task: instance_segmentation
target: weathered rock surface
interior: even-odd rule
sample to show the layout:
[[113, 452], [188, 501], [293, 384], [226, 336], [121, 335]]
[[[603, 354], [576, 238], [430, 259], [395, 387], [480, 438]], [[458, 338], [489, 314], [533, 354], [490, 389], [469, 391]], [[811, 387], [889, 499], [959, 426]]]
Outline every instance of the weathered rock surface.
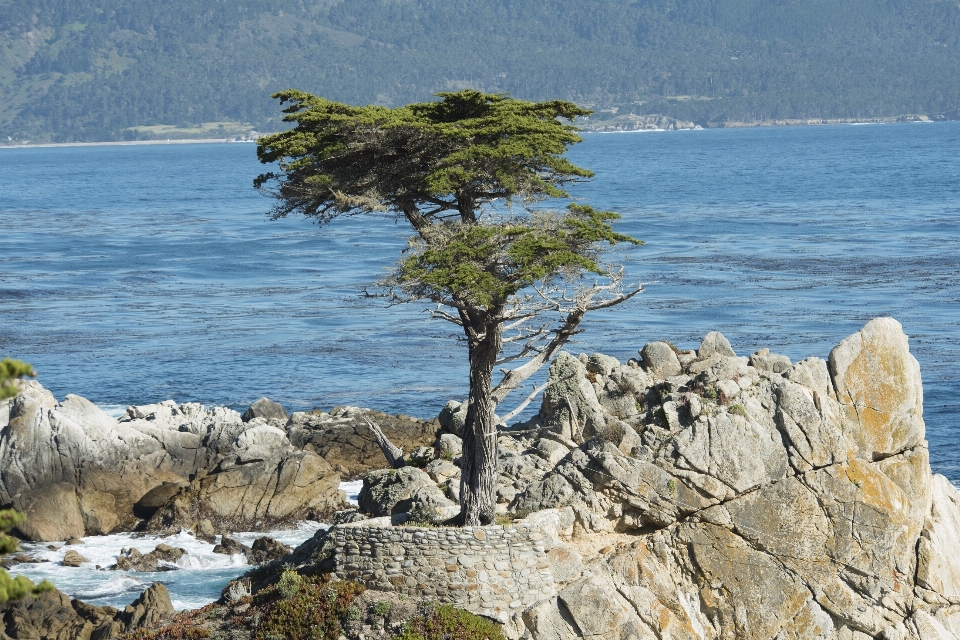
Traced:
[[241, 419], [245, 422], [249, 422], [255, 418], [261, 418], [268, 422], [277, 422], [284, 427], [288, 421], [289, 417], [285, 409], [279, 404], [270, 400], [269, 398], [263, 397], [252, 403], [250, 407], [242, 414]]
[[[930, 475], [924, 429], [919, 368], [898, 322], [880, 317], [837, 345], [827, 362], [811, 357], [794, 365], [765, 351], [739, 359], [719, 333], [707, 337], [696, 357], [678, 368], [662, 347], [647, 349], [643, 367], [651, 383], [634, 395], [645, 410], [634, 417], [605, 416], [605, 426], [592, 436], [567, 430], [555, 416], [569, 406], [603, 406], [602, 395], [624, 389], [614, 382], [628, 366], [590, 370], [592, 377], [568, 369], [567, 387], [582, 394], [561, 406], [544, 398], [540, 420], [582, 443], [512, 501], [511, 510], [560, 509], [570, 514], [570, 526], [558, 532], [557, 541], [580, 548], [584, 558], [582, 571], [562, 572], [558, 596], [523, 611], [524, 633], [529, 638], [844, 638], [957, 638], [960, 627], [960, 493], [945, 478]], [[542, 437], [536, 447], [548, 461], [551, 457]]]
[[68, 550], [64, 555], [62, 562], [62, 566], [75, 567], [79, 567], [84, 563], [89, 561], [76, 551], [74, 550]]
[[176, 570], [176, 562], [188, 553], [185, 549], [172, 547], [162, 543], [157, 545], [153, 551], [143, 555], [137, 548], [123, 549], [117, 559], [117, 563], [109, 567], [110, 570], [122, 570], [129, 571], [150, 572]]
[[293, 414], [288, 431], [291, 442], [297, 447], [304, 447], [312, 450], [322, 457], [344, 478], [355, 478], [369, 471], [388, 466], [380, 448], [362, 418], [366, 417], [380, 426], [384, 433], [393, 444], [408, 453], [419, 447], [433, 447], [440, 428], [438, 420], [425, 421], [403, 415], [393, 415], [355, 407], [337, 407], [331, 413], [317, 412], [298, 412]]
[[[0, 403], [0, 506], [13, 506], [28, 515], [19, 532], [30, 540], [55, 540], [131, 529], [141, 519], [151, 519], [152, 530], [188, 528], [196, 531], [204, 520], [238, 529], [255, 530], [291, 520], [334, 511], [342, 502], [338, 475], [318, 454], [293, 447], [286, 433], [286, 420], [270, 422], [254, 414], [246, 423], [237, 412], [221, 407], [209, 409], [195, 403], [176, 404], [172, 401], [129, 408], [125, 416], [116, 420], [85, 399], [71, 394], [61, 403], [36, 382], [30, 381], [16, 398]], [[260, 400], [256, 412], [281, 415]]]
[[366, 477], [358, 497], [360, 511], [373, 517], [380, 517], [406, 513], [416, 514], [418, 521], [439, 522], [453, 516], [459, 510], [454, 502], [448, 499], [427, 473], [415, 467], [404, 467], [400, 469], [383, 469], [369, 473]]
[[[740, 358], [721, 334], [708, 334], [698, 352], [678, 352], [665, 342], [642, 350], [643, 360], [623, 364], [604, 355], [557, 357], [538, 417], [512, 437], [509, 430], [499, 438], [498, 494], [500, 511], [533, 512], [526, 521], [551, 524], [548, 559], [556, 591], [518, 609], [503, 627], [510, 638], [788, 639], [946, 639], [960, 636], [960, 493], [945, 478], [930, 475], [924, 430], [919, 370], [900, 325], [882, 317], [839, 344], [827, 361], [811, 357], [796, 363], [765, 350]], [[440, 458], [419, 469], [384, 470], [370, 473], [361, 498], [361, 511], [396, 518], [414, 509], [419, 495], [449, 488], [460, 480], [456, 461]], [[291, 557], [325, 572], [338, 565], [330, 534], [323, 531]]]
[[39, 595], [0, 604], [0, 640], [110, 640], [125, 632], [132, 632], [140, 628], [156, 624], [172, 615], [174, 611], [167, 589], [161, 584], [156, 583], [146, 590], [122, 612], [112, 607], [99, 607], [82, 602], [56, 590]]

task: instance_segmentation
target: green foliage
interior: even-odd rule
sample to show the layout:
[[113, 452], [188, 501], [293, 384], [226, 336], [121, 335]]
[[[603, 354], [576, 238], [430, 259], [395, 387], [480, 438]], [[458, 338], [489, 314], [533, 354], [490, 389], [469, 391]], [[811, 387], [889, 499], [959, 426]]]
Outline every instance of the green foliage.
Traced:
[[18, 550], [17, 540], [5, 534], [5, 532], [9, 531], [26, 520], [22, 514], [11, 509], [9, 510], [0, 510], [0, 554], [10, 553]]
[[430, 243], [420, 242], [406, 259], [401, 262], [395, 279], [401, 286], [412, 283], [417, 296], [431, 298], [456, 297], [484, 309], [504, 302], [511, 296], [530, 285], [563, 275], [573, 278], [583, 271], [605, 274], [596, 257], [595, 243], [604, 242], [612, 245], [622, 241], [638, 245], [642, 242], [625, 235], [614, 232], [608, 221], [621, 218], [613, 212], [597, 211], [589, 206], [570, 204], [564, 216], [536, 215], [530, 220], [520, 220], [488, 225], [447, 224], [438, 234], [446, 234]]
[[0, 363], [0, 400], [15, 396], [19, 392], [18, 387], [14, 381], [26, 377], [32, 377], [36, 375], [31, 366], [21, 361], [5, 358]]
[[303, 583], [303, 578], [297, 571], [290, 569], [285, 569], [277, 583], [276, 588], [281, 597], [288, 599], [296, 595], [299, 591]]
[[[337, 640], [341, 633], [341, 620], [349, 617], [354, 597], [365, 590], [362, 586], [352, 582], [331, 582], [327, 576], [302, 578], [299, 590], [292, 596], [276, 600], [264, 615], [255, 635], [255, 640], [266, 640], [272, 637], [281, 637], [290, 640]], [[272, 593], [280, 595], [278, 589]]]
[[730, 414], [738, 415], [747, 419], [748, 415], [743, 405], [739, 404], [734, 404], [727, 408]]
[[[22, 598], [28, 595], [37, 595], [54, 589], [53, 585], [45, 580], [36, 585], [24, 576], [11, 577], [4, 569], [0, 568], [0, 603]], [[12, 510], [1, 510], [0, 515], [0, 554], [12, 552], [17, 550], [17, 541], [13, 538], [6, 535], [7, 531], [26, 520], [22, 515]]]
[[374, 605], [373, 609], [373, 613], [378, 616], [383, 617], [388, 615], [392, 607], [391, 603], [388, 601], [379, 601]]
[[284, 121], [297, 123], [294, 129], [258, 140], [258, 156], [262, 163], [278, 163], [281, 171], [259, 175], [254, 184], [259, 188], [278, 182], [276, 218], [295, 212], [326, 222], [339, 215], [376, 211], [411, 212], [427, 204], [435, 210], [427, 215], [428, 219], [454, 208], [471, 215], [476, 206], [496, 199], [565, 197], [561, 185], [593, 175], [561, 157], [568, 146], [581, 140], [573, 126], [558, 121], [590, 113], [569, 102], [553, 101], [536, 103], [471, 90], [437, 94], [442, 100], [391, 109], [378, 106], [354, 107], [290, 89], [273, 95], [287, 105]]
[[449, 605], [427, 605], [413, 618], [406, 623], [403, 632], [393, 640], [505, 640], [501, 630], [496, 623], [463, 610], [457, 609]]

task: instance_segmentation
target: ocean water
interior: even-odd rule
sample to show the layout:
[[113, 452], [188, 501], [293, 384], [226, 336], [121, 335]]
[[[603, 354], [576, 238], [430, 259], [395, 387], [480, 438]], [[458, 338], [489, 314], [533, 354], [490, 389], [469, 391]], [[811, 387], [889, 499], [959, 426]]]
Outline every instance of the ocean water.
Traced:
[[[427, 417], [467, 391], [465, 351], [449, 324], [427, 320], [426, 305], [390, 306], [360, 293], [393, 265], [409, 231], [389, 216], [344, 219], [322, 228], [305, 219], [268, 220], [271, 200], [252, 190], [251, 181], [260, 170], [252, 144], [214, 144], [0, 149], [0, 353], [29, 361], [58, 399], [71, 392], [114, 408], [172, 398], [242, 408], [264, 394], [293, 410], [349, 404]], [[626, 361], [648, 341], [664, 338], [691, 349], [708, 330], [721, 330], [741, 355], [766, 346], [795, 360], [814, 355], [826, 358], [831, 347], [875, 316], [890, 315], [901, 321], [923, 370], [926, 419], [933, 469], [960, 483], [960, 439], [958, 435], [960, 364], [960, 123], [713, 130], [589, 135], [569, 155], [597, 177], [571, 190], [582, 201], [623, 214], [618, 229], [647, 241], [645, 246], [618, 252], [631, 281], [646, 282], [646, 291], [626, 305], [588, 317], [571, 352], [602, 351]]]

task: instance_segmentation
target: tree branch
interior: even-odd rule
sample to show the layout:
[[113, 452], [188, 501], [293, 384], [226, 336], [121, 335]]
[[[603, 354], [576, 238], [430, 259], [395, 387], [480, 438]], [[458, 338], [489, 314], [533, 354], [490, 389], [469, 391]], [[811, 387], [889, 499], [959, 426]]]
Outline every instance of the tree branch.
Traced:
[[501, 418], [497, 426], [506, 426], [508, 421], [511, 420], [522, 412], [536, 396], [547, 388], [560, 381], [560, 379], [551, 380], [538, 387], [535, 384], [532, 392], [513, 410]]
[[361, 416], [374, 436], [384, 455], [391, 467], [395, 469], [405, 466], [402, 449], [397, 447], [392, 444], [382, 431], [380, 427], [368, 419], [366, 416]]

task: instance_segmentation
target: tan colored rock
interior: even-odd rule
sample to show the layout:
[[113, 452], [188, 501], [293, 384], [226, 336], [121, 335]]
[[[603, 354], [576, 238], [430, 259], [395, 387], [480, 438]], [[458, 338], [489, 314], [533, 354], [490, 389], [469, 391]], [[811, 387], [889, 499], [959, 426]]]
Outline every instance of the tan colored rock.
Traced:
[[947, 598], [960, 600], [960, 492], [943, 475], [934, 475], [933, 480], [933, 494], [931, 511], [919, 541], [917, 576], [917, 583], [924, 588], [934, 591]]
[[311, 448], [328, 462], [332, 468], [346, 478], [356, 478], [369, 471], [389, 466], [378, 444], [364, 421], [364, 416], [379, 425], [389, 440], [408, 454], [418, 447], [433, 447], [440, 427], [438, 420], [423, 420], [403, 415], [391, 415], [376, 411], [351, 407], [341, 407], [330, 412], [294, 413], [289, 431], [289, 437], [294, 446]]
[[908, 339], [899, 323], [891, 318], [879, 318], [869, 322], [857, 333], [841, 341], [830, 353], [829, 366], [838, 399], [844, 410], [843, 419], [857, 439], [862, 455], [868, 459], [879, 459], [918, 445], [925, 439], [925, 429], [922, 417], [923, 394], [919, 364], [909, 351]]
[[22, 493], [16, 496], [13, 501], [14, 508], [26, 516], [26, 522], [18, 525], [17, 529], [26, 539], [36, 541], [55, 541], [84, 536], [83, 518], [75, 487], [67, 483], [54, 483], [35, 490]]
[[656, 378], [661, 379], [678, 375], [683, 371], [676, 353], [670, 345], [664, 342], [653, 342], [644, 346], [640, 351], [646, 371]]
[[68, 550], [65, 554], [62, 560], [62, 565], [69, 567], [80, 567], [83, 563], [90, 562], [75, 550]]
[[573, 584], [562, 590], [558, 597], [569, 613], [579, 632], [579, 637], [600, 640], [658, 640], [651, 629], [642, 622], [630, 603], [619, 594], [610, 577], [601, 573]]
[[172, 605], [168, 591], [162, 583], [154, 583], [139, 596], [132, 604], [127, 606], [121, 616], [126, 626], [127, 631], [132, 631], [138, 628], [153, 625], [173, 615], [175, 611]]
[[79, 502], [85, 532], [89, 535], [105, 535], [111, 533], [118, 525], [120, 518], [118, 517], [116, 499], [114, 495], [94, 489], [86, 489], [80, 488], [78, 492]]

